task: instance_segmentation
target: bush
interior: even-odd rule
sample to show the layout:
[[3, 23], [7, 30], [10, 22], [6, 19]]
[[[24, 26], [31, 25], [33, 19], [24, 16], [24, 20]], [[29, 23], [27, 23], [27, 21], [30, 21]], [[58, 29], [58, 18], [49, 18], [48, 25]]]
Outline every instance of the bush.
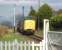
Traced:
[[8, 33], [8, 28], [4, 26], [1, 26], [0, 24], [0, 36], [4, 36], [3, 35]]
[[50, 26], [52, 27], [49, 27], [53, 30], [61, 30], [62, 28], [62, 16], [55, 16], [51, 18], [50, 21]]

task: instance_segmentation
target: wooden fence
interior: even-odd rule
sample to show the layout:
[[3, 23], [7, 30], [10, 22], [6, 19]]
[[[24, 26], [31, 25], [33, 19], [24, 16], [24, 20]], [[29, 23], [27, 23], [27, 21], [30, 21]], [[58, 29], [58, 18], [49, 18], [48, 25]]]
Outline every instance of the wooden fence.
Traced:
[[39, 44], [32, 42], [34, 41], [30, 42], [32, 41], [20, 41], [14, 40], [16, 41], [0, 41], [0, 50], [43, 50], [43, 42], [37, 43]]

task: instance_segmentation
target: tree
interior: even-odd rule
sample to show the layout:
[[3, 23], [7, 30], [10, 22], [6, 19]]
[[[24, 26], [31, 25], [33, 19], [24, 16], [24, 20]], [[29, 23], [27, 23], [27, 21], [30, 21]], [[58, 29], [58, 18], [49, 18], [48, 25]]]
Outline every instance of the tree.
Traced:
[[31, 15], [34, 19], [36, 15], [36, 11], [32, 8], [34, 7], [31, 6], [29, 14], [30, 17]]
[[44, 18], [49, 19], [50, 19], [50, 18], [52, 15], [53, 14], [52, 9], [48, 4], [46, 4], [42, 5], [39, 9], [37, 15], [38, 13], [38, 16], [42, 19], [46, 19]]
[[36, 15], [37, 15], [37, 23], [40, 29], [44, 28], [43, 27], [43, 19], [50, 19], [50, 17], [51, 17], [53, 13], [52, 8], [47, 4], [45, 4], [41, 6], [38, 11]]
[[61, 9], [57, 11], [57, 15], [60, 16], [62, 16], [62, 9]]

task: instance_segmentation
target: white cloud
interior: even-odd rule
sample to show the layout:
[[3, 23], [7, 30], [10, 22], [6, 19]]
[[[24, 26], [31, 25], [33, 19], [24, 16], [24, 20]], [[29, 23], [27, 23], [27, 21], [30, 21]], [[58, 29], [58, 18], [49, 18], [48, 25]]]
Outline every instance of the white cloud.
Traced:
[[0, 0], [0, 4], [36, 4], [38, 1], [39, 0]]
[[62, 3], [48, 3], [48, 5], [49, 5], [55, 10], [62, 9]]

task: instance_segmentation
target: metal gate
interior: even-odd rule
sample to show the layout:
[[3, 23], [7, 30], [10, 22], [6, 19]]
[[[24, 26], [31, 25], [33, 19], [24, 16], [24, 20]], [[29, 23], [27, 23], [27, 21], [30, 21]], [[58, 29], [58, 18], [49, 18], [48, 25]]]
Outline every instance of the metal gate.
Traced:
[[62, 32], [54, 31], [49, 31], [49, 21], [50, 20], [46, 19], [44, 21], [44, 41], [45, 49], [43, 50], [62, 50]]

